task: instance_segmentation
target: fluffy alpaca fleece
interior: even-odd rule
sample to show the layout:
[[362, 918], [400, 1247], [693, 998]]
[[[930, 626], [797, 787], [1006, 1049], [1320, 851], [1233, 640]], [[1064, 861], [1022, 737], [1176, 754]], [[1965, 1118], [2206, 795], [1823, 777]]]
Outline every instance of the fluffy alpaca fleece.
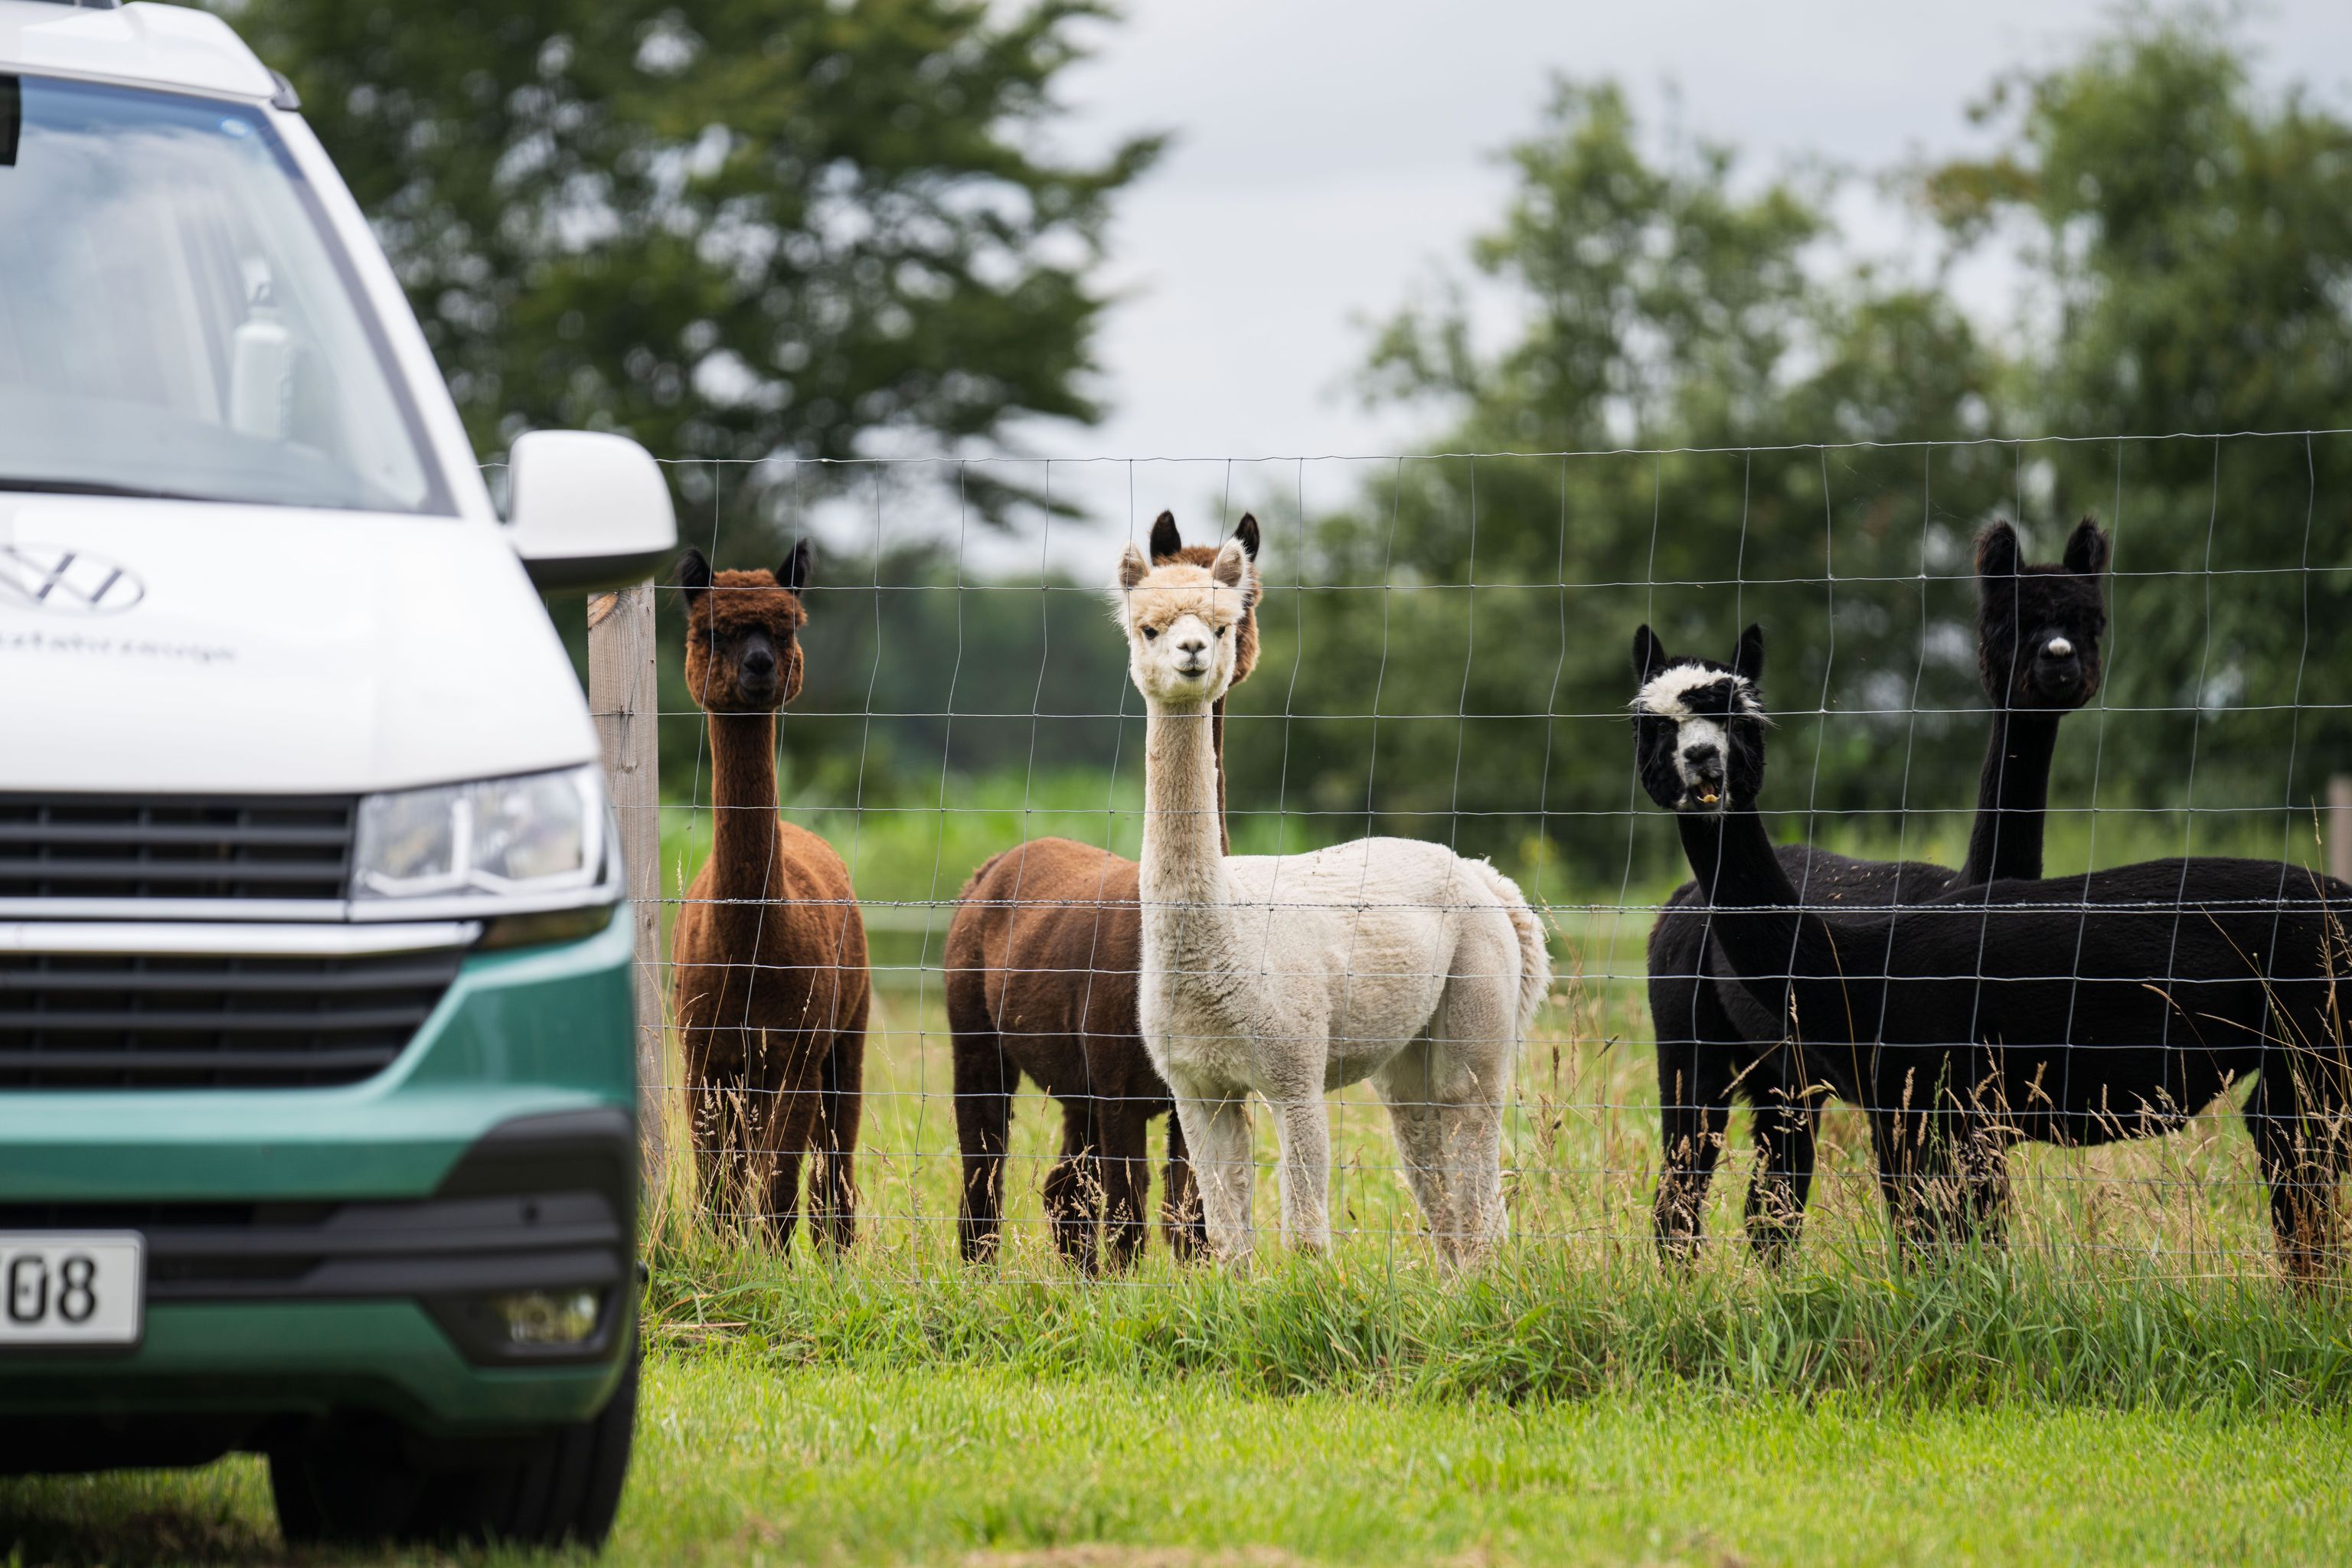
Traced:
[[[1013, 1099], [1024, 1074], [1059, 1102], [1064, 1116], [1061, 1154], [1044, 1180], [1045, 1206], [1057, 1250], [1074, 1265], [1092, 1271], [1106, 1251], [1112, 1268], [1127, 1267], [1143, 1247], [1149, 1178], [1148, 1122], [1169, 1116], [1161, 1226], [1172, 1253], [1188, 1258], [1202, 1242], [1202, 1222], [1173, 1100], [1145, 1049], [1138, 1026], [1137, 984], [1141, 942], [1137, 863], [1093, 846], [1051, 837], [1023, 844], [983, 863], [961, 891], [944, 946], [946, 1006], [953, 1038], [953, 1085], [963, 1176], [959, 1244], [968, 1261], [992, 1257], [1001, 1235], [1004, 1161]], [[1153, 524], [1150, 542], [1154, 563], [1210, 564], [1215, 546], [1184, 545], [1172, 513], [1163, 511]], [[1236, 627], [1234, 686], [1255, 666], [1257, 629], [1254, 602]], [[1258, 524], [1245, 513], [1234, 535], [1252, 558], [1260, 548]], [[1213, 740], [1222, 763], [1223, 697], [1212, 708]]]
[[2084, 1146], [2175, 1131], [2244, 1078], [2254, 1081], [2245, 1106], [2284, 1264], [2299, 1279], [2317, 1274], [2337, 1247], [2336, 1189], [2352, 1154], [2352, 1075], [2336, 981], [2347, 946], [2339, 918], [2352, 888], [2287, 863], [2207, 858], [2158, 861], [2050, 880], [2000, 880], [1889, 910], [1847, 914], [1802, 908], [1757, 813], [1765, 763], [1761, 631], [1750, 626], [1731, 666], [1671, 658], [1644, 626], [1635, 636], [1637, 768], [1646, 791], [1675, 816], [1688, 859], [1714, 910], [1714, 934], [1749, 991], [1813, 1062], [1837, 1065], [1869, 1112], [1885, 1196], [1900, 1235], [1915, 1243], [1998, 1232], [2008, 1205], [2005, 1148], [2021, 1140]]
[[712, 852], [688, 891], [674, 931], [674, 1006], [684, 1046], [691, 1118], [705, 1207], [725, 1215], [751, 1201], [780, 1247], [788, 1247], [796, 1223], [802, 1163], [808, 1158], [813, 1231], [838, 1248], [854, 1241], [854, 1161], [862, 1106], [862, 1065], [871, 994], [866, 935], [846, 868], [822, 837], [779, 819], [775, 756], [777, 710], [800, 692], [803, 665], [796, 633], [806, 619], [799, 595], [810, 577], [811, 552], [803, 542], [779, 571], [711, 572], [698, 552], [688, 551], [677, 570], [688, 609], [687, 670], [689, 689], [709, 717], [714, 826]]
[[1274, 1107], [1279, 1138], [1283, 1235], [1294, 1247], [1328, 1247], [1329, 1152], [1325, 1091], [1369, 1079], [1389, 1104], [1400, 1158], [1443, 1259], [1455, 1263], [1479, 1256], [1505, 1233], [1500, 1179], [1501, 1121], [1518, 1047], [1550, 983], [1542, 928], [1514, 885], [1490, 866], [1418, 841], [1375, 837], [1297, 857], [1227, 857], [1217, 831], [1217, 768], [1209, 711], [1232, 681], [1235, 626], [1255, 592], [1254, 569], [1240, 546], [1228, 542], [1208, 567], [1153, 564], [1131, 545], [1121, 562], [1113, 606], [1129, 642], [1129, 674], [1147, 702], [1146, 815], [1139, 881], [1142, 931], [1141, 1026], [1152, 1059], [1174, 1091], [1213, 1247], [1229, 1258], [1250, 1251], [1253, 1163], [1246, 1096], [1255, 1090]]
[[[2057, 563], [2023, 564], [2017, 533], [2006, 521], [1989, 525], [1977, 539], [1979, 661], [1981, 682], [1993, 709], [1968, 860], [1958, 871], [1926, 862], [1867, 862], [1801, 845], [1780, 846], [1777, 855], [1803, 903], [1863, 910], [1915, 903], [2002, 878], [2040, 879], [2049, 774], [2060, 721], [2094, 697], [2100, 683], [2107, 536], [2088, 517], [2074, 528]], [[1735, 1100], [1748, 1103], [1756, 1153], [1746, 1205], [1746, 1233], [1761, 1258], [1775, 1260], [1799, 1239], [1812, 1178], [1820, 1110], [1829, 1092], [1852, 1100], [1857, 1091], [1838, 1060], [1816, 1061], [1784, 1045], [1782, 1024], [1753, 1001], [1708, 931], [1707, 904], [1696, 879], [1671, 896], [1649, 936], [1647, 972], [1661, 1098], [1663, 1152], [1653, 1226], [1662, 1256], [1674, 1262], [1688, 1258], [1701, 1233], [1706, 1200]], [[1667, 670], [1654, 699], [1669, 699], [1674, 680], [1704, 685], [1701, 666]]]

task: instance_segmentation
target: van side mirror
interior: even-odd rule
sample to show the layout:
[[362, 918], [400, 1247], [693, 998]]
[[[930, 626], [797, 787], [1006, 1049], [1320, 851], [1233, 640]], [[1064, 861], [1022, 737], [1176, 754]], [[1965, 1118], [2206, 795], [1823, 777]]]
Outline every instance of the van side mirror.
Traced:
[[537, 588], [553, 592], [614, 588], [650, 578], [677, 549], [677, 530], [670, 494], [658, 465], [636, 441], [616, 435], [575, 431], [533, 431], [514, 441], [509, 458], [509, 541]]

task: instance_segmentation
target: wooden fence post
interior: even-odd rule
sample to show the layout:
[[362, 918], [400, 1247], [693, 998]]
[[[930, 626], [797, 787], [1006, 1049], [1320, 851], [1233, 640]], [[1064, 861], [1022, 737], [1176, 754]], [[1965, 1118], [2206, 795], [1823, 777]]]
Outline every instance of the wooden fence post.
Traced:
[[675, 1079], [667, 1051], [660, 946], [660, 857], [658, 826], [657, 694], [655, 656], [655, 585], [647, 581], [589, 600], [589, 701], [617, 821], [634, 921], [640, 1131], [646, 1188], [649, 1195], [661, 1192], [666, 1162], [670, 1087]]
[[2352, 775], [2336, 774], [2329, 777], [2327, 789], [2326, 848], [2329, 875], [2340, 880], [2352, 881]]

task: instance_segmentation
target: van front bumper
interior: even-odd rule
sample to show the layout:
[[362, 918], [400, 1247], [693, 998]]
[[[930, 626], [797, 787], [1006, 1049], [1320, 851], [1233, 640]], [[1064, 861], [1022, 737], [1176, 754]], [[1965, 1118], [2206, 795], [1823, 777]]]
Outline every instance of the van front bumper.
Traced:
[[[168, 1450], [182, 1431], [190, 1454], [274, 1443], [309, 1419], [388, 1418], [421, 1434], [499, 1436], [578, 1421], [600, 1410], [617, 1384], [635, 1338], [636, 1154], [632, 929], [624, 909], [604, 931], [571, 943], [467, 957], [429, 1018], [392, 1068], [362, 1083], [326, 1089], [0, 1091], [0, 1231], [141, 1231], [147, 1244], [143, 1335], [133, 1348], [0, 1351], [0, 1413], [45, 1415], [103, 1447], [107, 1433]], [[583, 1342], [516, 1344], [489, 1305], [497, 1296], [539, 1291], [598, 1296], [597, 1327]]]

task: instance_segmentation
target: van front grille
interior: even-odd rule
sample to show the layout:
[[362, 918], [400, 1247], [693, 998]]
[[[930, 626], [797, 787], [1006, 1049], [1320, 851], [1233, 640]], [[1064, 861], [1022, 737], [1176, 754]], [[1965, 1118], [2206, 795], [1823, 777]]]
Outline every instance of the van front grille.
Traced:
[[457, 974], [463, 953], [452, 950], [350, 957], [311, 958], [0, 953], [0, 1089], [89, 1089], [268, 1088], [335, 1085], [361, 1081], [389, 1066], [423, 1025]]
[[351, 797], [142, 797], [0, 794], [0, 900], [134, 900], [173, 903], [194, 900], [341, 900], [347, 891], [356, 803]]

